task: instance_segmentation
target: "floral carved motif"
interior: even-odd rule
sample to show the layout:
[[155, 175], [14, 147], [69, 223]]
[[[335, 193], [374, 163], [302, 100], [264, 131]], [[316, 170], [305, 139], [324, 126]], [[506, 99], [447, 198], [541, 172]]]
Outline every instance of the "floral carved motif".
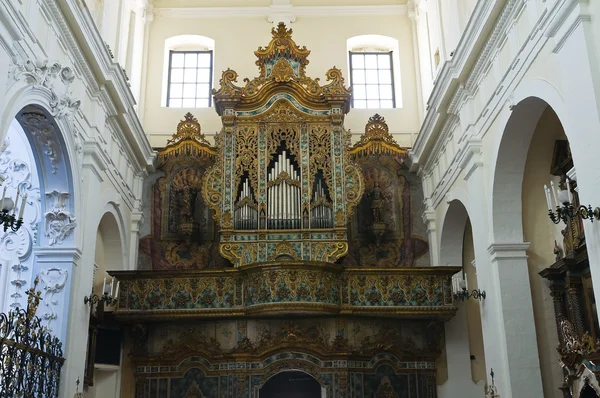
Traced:
[[51, 96], [49, 103], [52, 115], [56, 117], [65, 115], [66, 116], [72, 115], [78, 109], [81, 104], [79, 100], [72, 100], [70, 86], [76, 77], [73, 71], [70, 67], [63, 67], [60, 63], [39, 59], [22, 59], [18, 57], [12, 57], [13, 64], [9, 73], [14, 81], [23, 80], [30, 84], [43, 87], [50, 90]]
[[50, 268], [48, 269], [42, 269], [39, 274], [39, 277], [43, 285], [44, 295], [44, 304], [47, 310], [43, 317], [48, 323], [49, 330], [51, 330], [50, 325], [52, 321], [58, 318], [56, 311], [54, 307], [59, 304], [58, 300], [54, 296], [63, 290], [66, 285], [68, 278], [68, 271], [60, 268]]
[[59, 144], [57, 141], [55, 129], [53, 125], [44, 114], [37, 112], [25, 112], [20, 115], [26, 127], [42, 146], [46, 148], [44, 152], [50, 160], [52, 168], [52, 173], [56, 175], [57, 169], [57, 164], [61, 161], [60, 154]]
[[46, 199], [50, 206], [47, 206], [50, 210], [45, 213], [45, 234], [49, 241], [49, 246], [60, 245], [70, 235], [76, 226], [75, 218], [66, 208], [69, 198], [69, 193], [62, 193], [57, 191], [46, 193]]

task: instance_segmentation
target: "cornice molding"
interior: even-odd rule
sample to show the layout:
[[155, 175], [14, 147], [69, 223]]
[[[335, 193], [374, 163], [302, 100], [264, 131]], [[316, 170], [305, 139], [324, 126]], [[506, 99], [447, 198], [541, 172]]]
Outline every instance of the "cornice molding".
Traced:
[[509, 242], [505, 243], [494, 243], [490, 244], [488, 248], [488, 252], [491, 256], [492, 261], [512, 259], [527, 259], [528, 255], [527, 255], [526, 251], [530, 246], [529, 242]]
[[[93, 92], [100, 92], [95, 96], [100, 99], [103, 106], [109, 113], [120, 114], [126, 118], [134, 112], [135, 101], [122, 69], [119, 64], [114, 63], [85, 5], [75, 0], [69, 0], [62, 2], [57, 2], [53, 0], [44, 0], [40, 3], [55, 24], [59, 33], [59, 38], [63, 43], [64, 47], [74, 56], [75, 67], [85, 86]], [[124, 140], [131, 147], [130, 152], [135, 155], [139, 167], [144, 168], [151, 167], [154, 157], [153, 151], [138, 120], [138, 123], [128, 123], [120, 126]]]
[[197, 19], [201, 18], [205, 19], [210, 18], [246, 18], [250, 17], [265, 18], [271, 18], [280, 14], [284, 11], [286, 15], [296, 17], [324, 17], [347, 16], [373, 16], [396, 15], [408, 15], [408, 6], [404, 5], [370, 5], [366, 6], [286, 6], [285, 11], [281, 6], [259, 7], [197, 7], [175, 8], [153, 8], [154, 17], [161, 18], [180, 18]]

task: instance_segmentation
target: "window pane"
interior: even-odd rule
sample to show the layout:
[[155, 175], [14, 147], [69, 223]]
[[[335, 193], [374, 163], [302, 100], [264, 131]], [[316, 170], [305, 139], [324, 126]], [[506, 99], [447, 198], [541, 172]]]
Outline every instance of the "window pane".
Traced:
[[383, 108], [393, 108], [393, 101], [391, 100], [381, 100], [380, 103], [380, 107]]
[[209, 100], [207, 99], [200, 99], [196, 100], [196, 107], [199, 108], [208, 108], [209, 106]]
[[194, 108], [195, 106], [195, 99], [184, 99], [182, 104], [184, 108]]
[[367, 98], [370, 99], [378, 99], [379, 97], [379, 93], [378, 86], [376, 85], [368, 85], [366, 86]]
[[364, 84], [365, 82], [365, 75], [363, 70], [353, 70], [352, 73], [353, 80], [352, 81], [353, 84]]
[[197, 60], [198, 56], [197, 53], [186, 53], [185, 56], [185, 67], [188, 68], [196, 68], [197, 66]]
[[365, 71], [366, 75], [366, 83], [369, 84], [378, 84], [378, 71], [376, 70], [367, 70]]
[[371, 109], [375, 108], [379, 108], [379, 101], [377, 100], [368, 100], [367, 103], [367, 108]]
[[197, 91], [196, 98], [208, 98], [210, 94], [209, 88], [209, 84], [198, 84], [197, 87]]
[[184, 65], [184, 54], [178, 53], [171, 53], [171, 67], [183, 67]]
[[185, 69], [184, 72], [184, 82], [187, 83], [192, 83], [196, 81], [196, 70], [194, 69]]
[[182, 107], [182, 100], [180, 99], [171, 99], [169, 102], [169, 107]]
[[185, 84], [183, 90], [183, 98], [195, 98], [196, 96], [196, 85], [194, 84]]
[[390, 59], [391, 55], [389, 54], [382, 54], [378, 55], [378, 68], [381, 69], [390, 69]]
[[208, 83], [210, 80], [210, 69], [198, 69], [197, 76], [197, 82], [199, 82]]
[[366, 99], [366, 87], [363, 85], [356, 85], [354, 86], [353, 87], [353, 94], [355, 99]]
[[180, 83], [184, 82], [183, 81], [183, 69], [172, 69], [171, 72], [171, 82]]
[[380, 70], [379, 72], [378, 70], [379, 78], [379, 84], [391, 84], [391, 71], [389, 70]]
[[383, 99], [387, 99], [391, 100], [393, 98], [392, 93], [392, 86], [390, 85], [381, 85], [379, 86], [380, 98]]
[[198, 65], [196, 65], [200, 68], [209, 68], [211, 67], [210, 63], [211, 59], [211, 54], [209, 53], [201, 53], [199, 54], [198, 55]]
[[368, 54], [366, 55], [365, 56], [365, 68], [370, 69], [377, 69], [377, 55], [372, 54]]
[[354, 108], [366, 108], [366, 101], [364, 100], [355, 100], [354, 103]]
[[172, 98], [181, 98], [182, 96], [183, 85], [181, 84], [171, 84], [170, 89], [169, 96]]
[[364, 67], [364, 55], [360, 54], [352, 54], [352, 69], [363, 69]]

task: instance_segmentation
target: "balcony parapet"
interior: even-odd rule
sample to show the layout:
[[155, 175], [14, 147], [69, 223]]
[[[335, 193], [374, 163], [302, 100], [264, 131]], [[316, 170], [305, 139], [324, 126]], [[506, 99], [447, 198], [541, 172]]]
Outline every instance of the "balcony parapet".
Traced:
[[178, 318], [193, 319], [256, 316], [273, 316], [291, 313], [321, 315], [387, 316], [447, 320], [455, 314], [456, 308], [453, 303], [451, 278], [453, 274], [459, 271], [460, 267], [382, 268], [345, 268], [331, 263], [286, 261], [251, 265], [237, 268], [206, 270], [150, 271], [113, 271], [109, 273], [120, 281], [121, 291], [114, 315], [123, 322], [156, 321]]

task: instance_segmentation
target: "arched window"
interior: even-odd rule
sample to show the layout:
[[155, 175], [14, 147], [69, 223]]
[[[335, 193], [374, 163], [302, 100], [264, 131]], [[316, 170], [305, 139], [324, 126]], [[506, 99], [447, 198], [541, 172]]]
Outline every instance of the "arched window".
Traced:
[[347, 45], [349, 56], [349, 70], [350, 80], [353, 90], [353, 107], [373, 109], [401, 107], [400, 74], [398, 50], [398, 41], [390, 37], [378, 35], [362, 35], [353, 37], [347, 40]]
[[213, 69], [214, 39], [197, 35], [182, 35], [169, 38], [165, 41], [162, 106], [182, 108], [206, 108], [212, 106], [211, 95], [213, 80]]

